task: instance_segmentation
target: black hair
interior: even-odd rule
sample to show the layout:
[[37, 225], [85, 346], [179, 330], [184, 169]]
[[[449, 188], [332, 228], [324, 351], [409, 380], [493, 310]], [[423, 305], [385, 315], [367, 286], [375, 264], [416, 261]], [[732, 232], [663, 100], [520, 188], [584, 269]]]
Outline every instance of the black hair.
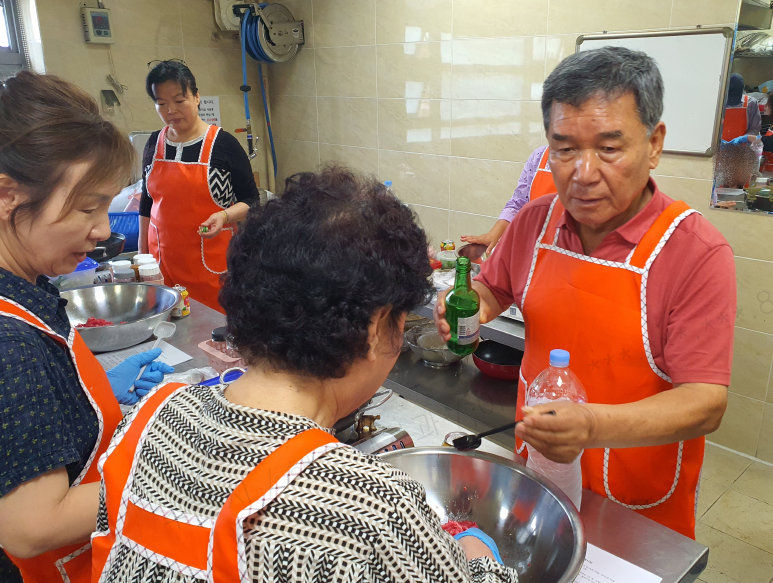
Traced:
[[198, 89], [195, 78], [190, 69], [183, 62], [174, 60], [168, 60], [160, 62], [151, 69], [146, 78], [146, 91], [150, 98], [155, 101], [156, 98], [153, 92], [153, 84], [157, 85], [169, 81], [175, 81], [180, 85], [183, 95], [187, 95], [189, 91], [194, 96], [198, 94]]
[[365, 357], [368, 351], [368, 329], [375, 312], [390, 306], [393, 329], [403, 314], [428, 300], [432, 289], [429, 279], [432, 271], [427, 258], [427, 238], [411, 211], [374, 178], [364, 178], [343, 167], [329, 167], [318, 173], [299, 173], [287, 179], [283, 195], [262, 207], [255, 205], [230, 245], [228, 253], [228, 269], [219, 299], [227, 314], [228, 328], [240, 352], [249, 364], [321, 379], [342, 378], [353, 362]]
[[641, 122], [652, 132], [662, 116], [664, 89], [662, 77], [655, 61], [645, 53], [621, 47], [608, 46], [602, 48], [575, 53], [564, 59], [548, 77], [543, 85], [542, 108], [544, 128], [548, 130], [553, 102], [566, 103], [574, 107], [579, 107], [590, 99], [600, 94], [606, 97], [617, 98], [628, 92], [633, 93]]
[[740, 104], [742, 100], [744, 92], [744, 78], [739, 74], [735, 73], [730, 76], [728, 83], [728, 89], [727, 106], [734, 106]]

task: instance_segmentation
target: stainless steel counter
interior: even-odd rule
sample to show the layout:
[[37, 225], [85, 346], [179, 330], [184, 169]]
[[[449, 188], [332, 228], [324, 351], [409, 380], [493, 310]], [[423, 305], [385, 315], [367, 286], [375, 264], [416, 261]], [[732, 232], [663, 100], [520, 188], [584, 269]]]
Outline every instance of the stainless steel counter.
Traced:
[[191, 299], [191, 314], [186, 317], [172, 320], [176, 325], [175, 335], [167, 341], [171, 344], [194, 358], [175, 367], [176, 372], [183, 372], [193, 368], [209, 366], [207, 355], [202, 350], [198, 348], [198, 344], [211, 338], [212, 329], [226, 325], [226, 316], [202, 304], [195, 300]]
[[[450, 369], [430, 369], [408, 351], [400, 356], [385, 385], [407, 399], [442, 417], [473, 431], [481, 431], [507, 423], [514, 418], [516, 383], [495, 380], [481, 375], [469, 357]], [[589, 543], [661, 577], [664, 583], [692, 583], [705, 568], [708, 560], [708, 548], [590, 491], [584, 490], [581, 514]], [[193, 300], [191, 315], [175, 321], [178, 330], [169, 343], [192, 356], [193, 360], [178, 366], [177, 371], [208, 365], [207, 357], [196, 345], [209, 338], [213, 328], [224, 325], [225, 316]], [[485, 337], [518, 348], [523, 349], [523, 325], [504, 318], [483, 326]], [[512, 434], [490, 438], [497, 443], [511, 449], [515, 439]], [[421, 314], [431, 318], [431, 309], [423, 308]]]
[[[515, 417], [517, 390], [517, 382], [493, 379], [481, 374], [468, 355], [457, 364], [446, 368], [432, 368], [424, 364], [422, 360], [410, 351], [405, 351], [399, 358], [384, 385], [405, 398], [446, 419], [477, 433], [511, 422]], [[515, 444], [514, 432], [491, 435], [490, 440], [508, 449], [513, 449]]]

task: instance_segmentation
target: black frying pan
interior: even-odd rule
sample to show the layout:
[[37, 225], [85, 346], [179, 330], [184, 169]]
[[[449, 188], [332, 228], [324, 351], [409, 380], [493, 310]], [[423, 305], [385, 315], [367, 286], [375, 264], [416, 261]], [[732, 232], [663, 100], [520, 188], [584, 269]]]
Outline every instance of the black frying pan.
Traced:
[[473, 354], [473, 361], [482, 373], [492, 377], [507, 380], [518, 380], [519, 371], [523, 355], [523, 351], [489, 340], [481, 342]]
[[120, 254], [123, 250], [126, 238], [124, 234], [112, 232], [108, 240], [97, 242], [97, 246], [94, 251], [87, 253], [87, 256], [95, 261], [102, 262], [109, 260]]

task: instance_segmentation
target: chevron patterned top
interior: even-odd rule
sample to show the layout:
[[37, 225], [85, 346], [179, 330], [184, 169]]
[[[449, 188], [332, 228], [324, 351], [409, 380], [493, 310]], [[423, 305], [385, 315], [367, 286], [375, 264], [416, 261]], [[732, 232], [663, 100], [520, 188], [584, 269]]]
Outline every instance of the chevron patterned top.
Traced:
[[[517, 572], [485, 558], [467, 562], [460, 545], [441, 529], [439, 518], [427, 503], [424, 487], [381, 459], [344, 446], [324, 455], [293, 481], [272, 503], [245, 523], [247, 561], [255, 582], [280, 583], [424, 582], [429, 583], [517, 583]], [[230, 493], [254, 466], [290, 437], [317, 425], [308, 418], [247, 408], [230, 403], [223, 395], [225, 384], [213, 387], [195, 386], [177, 393], [159, 414], [151, 428], [138, 459], [131, 493], [157, 505], [212, 520]], [[196, 579], [145, 557], [129, 546], [121, 546], [105, 581], [112, 583], [194, 583]], [[107, 530], [105, 504], [101, 498], [97, 530]]]

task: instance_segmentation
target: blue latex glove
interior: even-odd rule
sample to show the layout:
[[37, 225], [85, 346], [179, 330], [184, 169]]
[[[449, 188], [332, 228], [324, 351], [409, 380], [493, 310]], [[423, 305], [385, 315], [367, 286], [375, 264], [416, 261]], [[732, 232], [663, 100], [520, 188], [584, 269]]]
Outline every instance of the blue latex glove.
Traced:
[[493, 539], [478, 528], [471, 528], [454, 536], [457, 541], [467, 536], [472, 536], [483, 542], [492, 552], [497, 562], [503, 565], [503, 562], [496, 544]]
[[[106, 372], [114, 394], [121, 405], [134, 405], [154, 387], [163, 380], [165, 374], [174, 373], [174, 368], [164, 363], [154, 360], [162, 354], [160, 347], [146, 352], [131, 356], [117, 366]], [[141, 378], [137, 379], [140, 371], [146, 364], [148, 365]], [[135, 386], [135, 390], [130, 392], [131, 386]]]
[[[739, 144], [748, 143], [749, 141], [749, 136], [747, 135], [743, 135], [729, 141], [729, 143], [735, 144]], [[756, 141], [760, 139], [760, 137], [756, 135]]]

